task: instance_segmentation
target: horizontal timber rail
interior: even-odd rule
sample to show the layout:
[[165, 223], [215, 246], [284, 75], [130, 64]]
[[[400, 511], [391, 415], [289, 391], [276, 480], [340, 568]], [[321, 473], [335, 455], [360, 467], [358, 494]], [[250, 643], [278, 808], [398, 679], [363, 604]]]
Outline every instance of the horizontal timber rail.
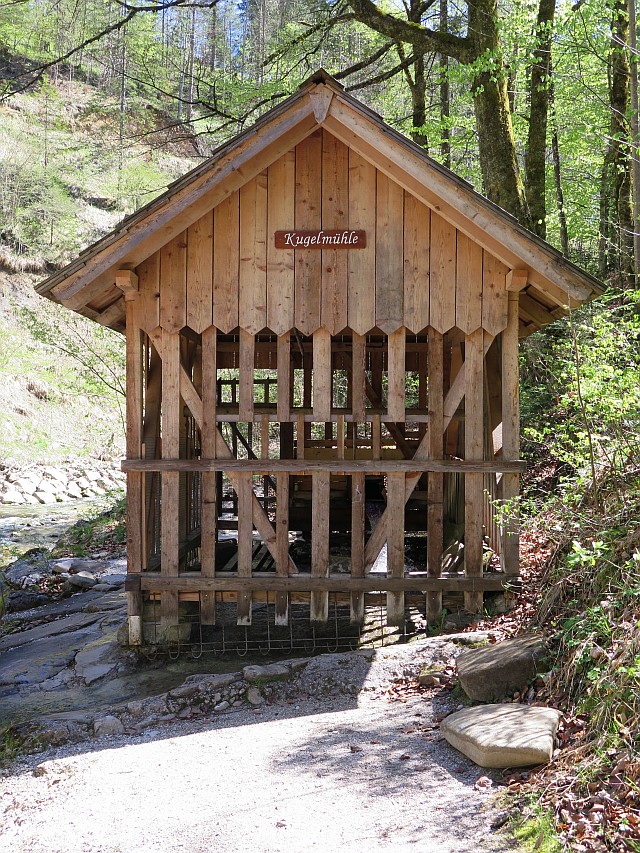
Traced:
[[[274, 423], [285, 422], [297, 423], [301, 418], [306, 423], [316, 423], [320, 420], [310, 409], [292, 408], [288, 416], [282, 417], [277, 414], [275, 405], [254, 404], [253, 421], [260, 422], [264, 416], [268, 415], [269, 421]], [[388, 414], [383, 409], [368, 409], [363, 417], [355, 415], [344, 409], [332, 409], [330, 421], [336, 422], [341, 415], [345, 422], [370, 423], [378, 416], [381, 423], [398, 423], [397, 418]], [[245, 418], [240, 416], [237, 405], [228, 407], [218, 406], [216, 417], [216, 422], [244, 422]], [[402, 423], [428, 423], [430, 418], [428, 413], [406, 408]]]
[[420, 591], [498, 591], [518, 584], [518, 578], [496, 574], [479, 577], [466, 577], [458, 575], [431, 577], [427, 575], [413, 575], [402, 578], [394, 578], [375, 574], [364, 577], [353, 577], [341, 575], [322, 577], [301, 574], [287, 577], [279, 576], [269, 573], [255, 573], [250, 577], [243, 578], [236, 575], [206, 578], [198, 574], [184, 573], [177, 577], [167, 577], [148, 572], [140, 574], [129, 574], [126, 581], [126, 591], [173, 591], [177, 590], [192, 591], [274, 591], [283, 592], [323, 591], [338, 592]]
[[121, 469], [126, 472], [140, 471], [151, 472], [194, 472], [233, 471], [256, 474], [278, 473], [311, 474], [315, 472], [356, 473], [370, 473], [374, 474], [391, 473], [449, 472], [468, 473], [507, 473], [520, 472], [526, 470], [526, 463], [522, 461], [508, 461], [501, 459], [490, 461], [444, 460], [431, 459], [375, 460], [339, 459], [251, 459], [216, 459], [154, 459], [150, 460], [126, 459], [121, 462]]

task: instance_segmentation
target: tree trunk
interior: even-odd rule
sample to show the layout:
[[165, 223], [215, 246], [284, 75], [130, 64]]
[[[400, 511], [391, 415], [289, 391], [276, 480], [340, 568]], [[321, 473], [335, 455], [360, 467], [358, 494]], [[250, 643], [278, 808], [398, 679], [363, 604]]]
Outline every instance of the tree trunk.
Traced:
[[546, 143], [549, 103], [549, 70], [551, 58], [551, 38], [553, 27], [556, 0], [540, 0], [536, 28], [536, 46], [530, 71], [530, 112], [528, 134], [525, 184], [533, 231], [542, 237], [546, 237]]
[[633, 231], [634, 259], [634, 276], [636, 289], [639, 284], [638, 270], [640, 263], [640, 168], [639, 151], [640, 145], [639, 114], [637, 43], [637, 26], [635, 0], [628, 0], [629, 26], [630, 72], [631, 97], [632, 164]]
[[[449, 64], [449, 58], [445, 55], [440, 55], [440, 107], [441, 129], [441, 155], [443, 163], [447, 168], [451, 168], [451, 132], [449, 124], [450, 112], [450, 91], [448, 74]], [[440, 0], [439, 28], [441, 32], [447, 32], [448, 28], [448, 0]]]
[[618, 232], [619, 268], [622, 286], [629, 284], [633, 276], [633, 218], [631, 204], [631, 172], [629, 152], [629, 138], [627, 116], [629, 105], [629, 81], [630, 71], [626, 47], [628, 42], [629, 28], [626, 0], [616, 0], [612, 17], [610, 61], [610, 101], [611, 119], [610, 134], [612, 142], [612, 176]]

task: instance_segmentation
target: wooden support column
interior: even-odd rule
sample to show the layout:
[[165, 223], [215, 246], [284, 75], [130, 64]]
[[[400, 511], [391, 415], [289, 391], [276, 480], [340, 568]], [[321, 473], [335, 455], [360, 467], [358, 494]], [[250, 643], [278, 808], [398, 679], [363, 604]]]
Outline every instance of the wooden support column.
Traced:
[[329, 422], [331, 418], [332, 386], [331, 343], [331, 335], [326, 329], [320, 328], [313, 334], [313, 411], [314, 419], [319, 422]]
[[366, 384], [365, 361], [366, 341], [365, 336], [353, 333], [352, 338], [352, 361], [350, 374], [351, 398], [351, 403], [355, 434], [357, 423], [365, 420], [365, 390]]
[[388, 335], [388, 370], [387, 409], [388, 415], [394, 423], [404, 423], [405, 419], [405, 344], [406, 336], [404, 327]]
[[[508, 326], [502, 333], [502, 423], [503, 457], [505, 461], [516, 461], [519, 456], [519, 435], [520, 431], [519, 398], [518, 331], [518, 292], [509, 292], [508, 317]], [[519, 572], [519, 537], [516, 519], [512, 516], [503, 523], [501, 558], [503, 570], [508, 575], [517, 576]], [[505, 473], [502, 477], [502, 500], [513, 501], [519, 495], [519, 474]]]
[[[312, 474], [312, 556], [311, 573], [312, 577], [327, 577], [329, 573], [329, 519], [330, 473], [322, 471]], [[310, 621], [315, 622], [328, 622], [328, 592], [311, 591], [310, 602]]]
[[[180, 391], [180, 336], [178, 332], [169, 332], [162, 330], [162, 459], [179, 459], [180, 443], [181, 400]], [[179, 473], [174, 471], [162, 472], [161, 505], [161, 574], [170, 577], [179, 576]], [[161, 627], [164, 638], [170, 640], [176, 636], [178, 621], [178, 599], [177, 592], [163, 591], [161, 595]]]
[[[128, 459], [142, 459], [143, 404], [143, 357], [142, 338], [137, 309], [138, 277], [130, 270], [121, 270], [116, 273], [116, 284], [124, 293], [126, 317], [126, 450]], [[128, 472], [127, 477], [127, 572], [138, 573], [142, 571], [143, 499], [143, 472]], [[142, 594], [138, 592], [128, 592], [128, 625], [130, 645], [140, 645], [142, 641]]]
[[[483, 368], [483, 330], [479, 329], [465, 336], [465, 356], [466, 378], [465, 405], [465, 459], [476, 461], [483, 459], [484, 451], [484, 426], [483, 409], [484, 391]], [[466, 578], [481, 577], [483, 568], [483, 473], [464, 473], [465, 500], [464, 569]], [[482, 612], [483, 592], [464, 592], [465, 609], [472, 613]]]
[[[429, 422], [428, 427], [429, 459], [443, 459], [444, 407], [443, 363], [443, 335], [431, 327], [428, 331], [428, 390]], [[430, 577], [439, 577], [442, 569], [443, 541], [443, 518], [444, 474], [431, 471], [428, 475], [427, 494], [427, 570]], [[439, 622], [442, 614], [442, 591], [429, 591], [426, 597], [426, 615], [429, 623]]]
[[239, 351], [239, 420], [253, 424], [254, 400], [254, 376], [255, 342], [254, 335], [240, 328]]
[[[404, 578], [404, 537], [405, 477], [404, 473], [389, 473], [387, 477], [387, 506], [390, 513], [387, 541], [387, 558], [388, 576], [392, 578]], [[404, 627], [404, 592], [387, 592], [387, 625]]]
[[[237, 473], [235, 487], [238, 499], [238, 578], [251, 578], [253, 553], [252, 484], [252, 475], [248, 473]], [[237, 591], [237, 625], [251, 625], [252, 608], [251, 595], [250, 591]]]
[[[202, 332], [202, 406], [203, 412], [201, 436], [203, 458], [216, 458], [216, 439], [217, 425], [216, 420], [217, 398], [217, 330], [213, 325]], [[201, 544], [201, 571], [203, 577], [214, 577], [217, 535], [218, 503], [217, 474], [213, 472], [203, 472], [202, 477]], [[216, 610], [215, 593], [203, 591], [200, 594], [200, 617], [202, 625], [214, 625], [216, 620]]]
[[[357, 473], [352, 475], [351, 482], [351, 574], [352, 578], [360, 578], [365, 576], [364, 563], [365, 533], [365, 473]], [[351, 596], [350, 619], [353, 623], [362, 624], [364, 620], [364, 594], [360, 592], [353, 592]]]
[[[276, 497], [276, 575], [286, 577], [289, 573], [289, 473], [278, 473], [276, 479], [277, 492]], [[276, 592], [275, 605], [275, 625], [288, 625], [288, 618], [289, 598], [287, 592]]]

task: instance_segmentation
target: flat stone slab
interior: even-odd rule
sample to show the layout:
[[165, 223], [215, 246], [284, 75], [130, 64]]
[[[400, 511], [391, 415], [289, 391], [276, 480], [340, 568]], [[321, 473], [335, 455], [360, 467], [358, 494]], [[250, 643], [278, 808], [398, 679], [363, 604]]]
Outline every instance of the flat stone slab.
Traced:
[[454, 747], [480, 766], [487, 768], [500, 768], [529, 766], [547, 763], [552, 757], [555, 737], [561, 715], [560, 711], [551, 708], [513, 704], [490, 704], [461, 710], [447, 717], [441, 722], [440, 729], [445, 739]]
[[495, 701], [522, 688], [533, 678], [547, 655], [544, 639], [538, 635], [505, 640], [500, 643], [462, 652], [456, 659], [456, 668], [462, 688], [469, 698], [484, 702]]

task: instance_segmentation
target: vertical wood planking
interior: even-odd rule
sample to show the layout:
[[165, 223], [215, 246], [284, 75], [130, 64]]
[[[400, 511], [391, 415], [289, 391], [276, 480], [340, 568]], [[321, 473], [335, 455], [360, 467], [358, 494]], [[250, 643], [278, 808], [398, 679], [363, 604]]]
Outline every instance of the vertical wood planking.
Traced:
[[[276, 499], [276, 575], [281, 576], [288, 576], [289, 570], [289, 473], [278, 473], [276, 479], [277, 494]], [[275, 625], [288, 625], [288, 618], [289, 599], [287, 592], [276, 592], [275, 605]]]
[[213, 324], [224, 333], [229, 333], [238, 326], [239, 273], [239, 192], [235, 191], [214, 209], [214, 256], [213, 279]]
[[[443, 335], [432, 328], [428, 329], [428, 396], [429, 418], [428, 429], [429, 459], [439, 459], [443, 458], [444, 404], [443, 361]], [[430, 576], [439, 577], [441, 573], [443, 553], [443, 521], [444, 475], [438, 472], [429, 472], [427, 488], [427, 571]], [[427, 619], [429, 623], [439, 622], [442, 612], [442, 593], [439, 591], [427, 592]]]
[[[321, 214], [322, 204], [322, 131], [318, 130], [296, 146], [295, 183], [295, 228], [305, 230], [320, 229], [322, 224]], [[303, 334], [312, 335], [320, 325], [322, 257], [319, 250], [303, 250], [295, 251], [295, 325]]]
[[239, 325], [254, 336], [267, 325], [267, 187], [267, 174], [262, 172], [240, 189], [240, 234], [239, 241], [240, 249], [239, 272]]
[[267, 269], [267, 327], [277, 335], [282, 335], [294, 327], [294, 296], [295, 282], [293, 249], [275, 249], [274, 231], [293, 229], [295, 221], [295, 150], [291, 150], [268, 168], [268, 202]]
[[[509, 293], [508, 308], [508, 324], [502, 335], [502, 424], [503, 458], [507, 461], [517, 461], [519, 456], [520, 434], [519, 395], [518, 340], [518, 293]], [[516, 521], [508, 518], [503, 527], [501, 558], [504, 572], [509, 575], [519, 575], [519, 538]], [[502, 500], [513, 501], [519, 495], [519, 475], [515, 473], [504, 473], [502, 477]]]
[[178, 235], [161, 249], [160, 254], [160, 324], [165, 331], [172, 332], [179, 332], [186, 324], [186, 270], [187, 248], [187, 231]]
[[456, 288], [456, 324], [459, 329], [466, 334], [470, 334], [482, 325], [482, 287], [483, 269], [482, 248], [461, 232], [458, 232], [457, 243]]
[[254, 374], [255, 352], [255, 340], [254, 335], [240, 328], [239, 347], [239, 420], [253, 423], [254, 403]]
[[343, 414], [339, 414], [337, 417], [336, 430], [337, 430], [336, 437], [337, 455], [339, 459], [345, 459], [345, 419]]
[[406, 378], [405, 369], [405, 345], [406, 337], [404, 327], [388, 335], [388, 375], [387, 398], [387, 409], [388, 415], [394, 423], [405, 422], [405, 382]]
[[[394, 578], [403, 578], [404, 572], [405, 480], [405, 473], [389, 473], [387, 477], [387, 505], [389, 512], [389, 522], [387, 528], [387, 558], [388, 576]], [[404, 592], [387, 592], [387, 625], [404, 626]]]
[[381, 452], [382, 448], [381, 443], [381, 416], [377, 413], [372, 415], [371, 424], [371, 449], [372, 459], [377, 460], [381, 459]]
[[[161, 416], [162, 436], [162, 459], [175, 459], [179, 458], [181, 404], [179, 380], [180, 376], [180, 334], [162, 330], [162, 412]], [[175, 577], [179, 572], [179, 472], [162, 472], [161, 509], [161, 573], [166, 576]], [[163, 592], [161, 596], [161, 622], [163, 630], [172, 629], [178, 622], [177, 593]]]
[[488, 252], [483, 251], [483, 282], [482, 305], [482, 325], [484, 329], [495, 337], [507, 326], [508, 310], [508, 292], [506, 288], [506, 276], [510, 269]]
[[430, 277], [430, 227], [431, 215], [430, 210], [413, 196], [405, 192], [404, 197], [404, 325], [411, 331], [417, 334], [429, 324]]
[[[203, 416], [201, 434], [202, 452], [203, 458], [216, 458], [216, 437], [217, 425], [216, 420], [217, 398], [217, 330], [213, 325], [202, 332], [202, 402]], [[201, 545], [201, 571], [203, 577], [215, 577], [215, 558], [217, 535], [217, 472], [202, 472]], [[215, 593], [203, 591], [200, 594], [200, 617], [203, 625], [213, 625], [216, 619]]]
[[364, 335], [360, 335], [354, 332], [352, 336], [352, 358], [350, 382], [351, 386], [351, 400], [354, 429], [357, 422], [363, 422], [365, 418], [365, 378], [366, 380], [365, 367], [366, 340]]
[[[238, 472], [235, 477], [235, 487], [238, 499], [238, 578], [250, 578], [252, 573], [253, 531], [253, 513], [252, 504], [253, 498], [252, 477], [250, 473]], [[252, 613], [251, 593], [247, 591], [237, 591], [237, 625], [250, 625]]]
[[[312, 477], [312, 509], [311, 576], [316, 577], [327, 577], [329, 573], [329, 514], [330, 474], [326, 472], [313, 472]], [[310, 597], [310, 621], [315, 622], [326, 622], [328, 618], [328, 592], [312, 591]]]
[[363, 335], [375, 326], [375, 274], [376, 252], [376, 168], [350, 148], [349, 155], [349, 228], [367, 231], [367, 245], [365, 249], [348, 251], [348, 314], [349, 326], [354, 332]]
[[[351, 576], [355, 578], [364, 577], [365, 572], [364, 561], [365, 531], [365, 473], [357, 473], [352, 475], [351, 482]], [[354, 592], [351, 594], [350, 611], [350, 622], [361, 624], [364, 620], [364, 593]]]
[[213, 213], [209, 212], [189, 227], [188, 231], [187, 260], [187, 306], [186, 323], [194, 331], [199, 334], [212, 325], [213, 262]]
[[403, 191], [401, 187], [378, 170], [376, 184], [376, 276], [375, 291], [376, 313], [376, 326], [389, 336], [403, 326], [404, 301], [403, 284]]
[[456, 319], [455, 290], [456, 284], [456, 228], [433, 211], [431, 217], [430, 274], [430, 325], [443, 334], [448, 331], [455, 325]]
[[279, 422], [289, 421], [291, 414], [291, 372], [290, 349], [290, 336], [288, 331], [277, 338], [277, 417]]
[[139, 289], [136, 312], [140, 327], [147, 332], [151, 332], [159, 326], [160, 320], [159, 310], [160, 302], [160, 252], [158, 251], [141, 263], [137, 269], [139, 281]]
[[[323, 131], [322, 170], [322, 228], [327, 229], [347, 229], [349, 222], [349, 150], [347, 146], [326, 131]], [[348, 251], [322, 250], [322, 278], [321, 323], [334, 336], [348, 325]]]
[[313, 412], [315, 421], [326, 422], [331, 420], [332, 385], [331, 336], [327, 329], [321, 328], [313, 334]]
[[[471, 461], [483, 460], [484, 455], [484, 430], [483, 413], [484, 391], [483, 368], [483, 330], [479, 329], [465, 337], [465, 369], [466, 379], [465, 402], [465, 459]], [[482, 577], [483, 530], [483, 473], [466, 473], [464, 476], [465, 500], [464, 568], [466, 577]], [[464, 592], [465, 609], [472, 613], [481, 612], [483, 601], [482, 592]]]

